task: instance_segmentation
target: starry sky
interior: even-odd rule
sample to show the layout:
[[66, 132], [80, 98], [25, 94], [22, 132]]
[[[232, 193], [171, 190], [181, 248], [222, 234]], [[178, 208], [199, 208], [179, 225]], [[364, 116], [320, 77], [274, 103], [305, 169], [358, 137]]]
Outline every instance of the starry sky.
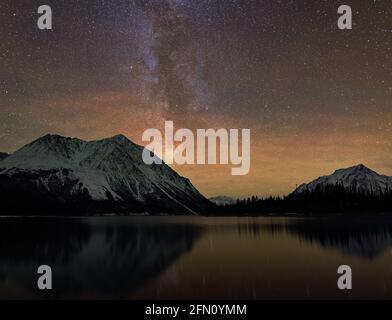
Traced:
[[[251, 170], [248, 176], [231, 176], [230, 166], [173, 166], [179, 173], [188, 177], [201, 192], [210, 197], [222, 194], [239, 197], [255, 194], [263, 196], [289, 193], [298, 184], [330, 173], [336, 169], [362, 163], [385, 174], [392, 175], [392, 7], [389, 0], [365, 0], [345, 1], [323, 0], [115, 0], [44, 0], [1, 0], [0, 5], [0, 151], [12, 152], [39, 136], [53, 133], [85, 139], [98, 139], [121, 133], [140, 145], [143, 131], [149, 128], [163, 128], [163, 120], [173, 120], [176, 128], [251, 128]], [[36, 27], [38, 6], [49, 4], [53, 11], [53, 31], [42, 31]], [[343, 4], [351, 5], [353, 12], [353, 30], [340, 31], [337, 26], [337, 8]]]

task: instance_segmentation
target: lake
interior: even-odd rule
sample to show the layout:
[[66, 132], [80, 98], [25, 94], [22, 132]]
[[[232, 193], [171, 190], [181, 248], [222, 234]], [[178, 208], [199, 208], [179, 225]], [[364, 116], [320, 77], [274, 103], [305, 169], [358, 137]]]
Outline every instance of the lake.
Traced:
[[[194, 217], [146, 217], [43, 218], [0, 218], [0, 299], [59, 299], [71, 298], [82, 299], [304, 299], [377, 299], [392, 299], [392, 218], [383, 217], [369, 218], [336, 218], [332, 219], [288, 218], [216, 218]], [[51, 265], [53, 273], [53, 290], [44, 292], [37, 289], [37, 267], [44, 264]], [[353, 291], [340, 291], [337, 287], [337, 270], [340, 265], [350, 265], [353, 272]]]

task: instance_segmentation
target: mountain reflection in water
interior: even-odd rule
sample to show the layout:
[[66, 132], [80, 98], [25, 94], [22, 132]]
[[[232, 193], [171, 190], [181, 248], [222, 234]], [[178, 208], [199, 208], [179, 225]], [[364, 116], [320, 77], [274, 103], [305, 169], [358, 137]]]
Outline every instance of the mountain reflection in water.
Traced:
[[[51, 219], [31, 218], [11, 219], [0, 219], [0, 298], [8, 298], [10, 291], [4, 289], [10, 284], [17, 287], [11, 289], [21, 293], [27, 297], [33, 296], [72, 297], [79, 294], [87, 298], [126, 298], [127, 294], [153, 277], [157, 275], [182, 254], [189, 251], [200, 232], [196, 226], [171, 224], [142, 224], [137, 221], [119, 221], [113, 220], [109, 222], [105, 219]], [[47, 264], [52, 267], [54, 292], [42, 294], [36, 290], [37, 272], [37, 266]]]
[[[388, 249], [392, 247], [392, 219], [384, 217], [366, 218], [303, 219], [289, 218], [213, 218], [191, 217], [96, 217], [86, 218], [0, 218], [0, 298], [40, 298], [60, 299], [64, 298], [141, 299], [221, 299], [320, 298], [349, 298], [353, 296], [360, 298], [392, 298], [392, 278], [387, 271], [392, 267], [392, 257]], [[355, 276], [355, 289], [349, 297], [336, 290], [336, 269], [341, 264], [352, 265]], [[53, 291], [39, 291], [36, 286], [38, 265], [49, 264], [53, 271]]]
[[263, 233], [269, 233], [277, 236], [282, 233], [287, 233], [313, 244], [317, 244], [328, 249], [335, 249], [345, 254], [369, 259], [373, 259], [392, 246], [392, 220], [388, 219], [379, 221], [372, 219], [361, 219], [329, 218], [305, 219], [289, 219], [284, 223], [272, 221], [264, 224], [238, 224], [238, 233], [251, 233], [256, 237]]

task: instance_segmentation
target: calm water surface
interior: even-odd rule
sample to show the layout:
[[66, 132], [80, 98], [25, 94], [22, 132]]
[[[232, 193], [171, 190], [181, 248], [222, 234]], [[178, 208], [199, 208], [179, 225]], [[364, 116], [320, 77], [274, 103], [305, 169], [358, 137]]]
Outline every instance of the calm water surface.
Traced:
[[[359, 298], [368, 299], [392, 299], [392, 219], [385, 218], [361, 219], [231, 218], [170, 217], [98, 217], [94, 218], [0, 218], [0, 299], [16, 298], [139, 299], [310, 299], [328, 298], [349, 299]], [[43, 264], [49, 264], [53, 270], [53, 291], [43, 293], [36, 289], [37, 267]], [[353, 291], [337, 291], [337, 267], [343, 264], [349, 264], [353, 270]]]

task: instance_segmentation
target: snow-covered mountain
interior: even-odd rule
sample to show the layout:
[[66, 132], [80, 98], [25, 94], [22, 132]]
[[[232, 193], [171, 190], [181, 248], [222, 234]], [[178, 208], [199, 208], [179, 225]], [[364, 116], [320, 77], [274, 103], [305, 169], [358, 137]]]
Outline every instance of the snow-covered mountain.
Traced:
[[19, 209], [23, 210], [30, 209], [36, 211], [74, 211], [93, 212], [99, 211], [108, 212], [119, 211], [123, 212], [176, 213], [182, 213], [191, 214], [203, 211], [210, 205], [209, 201], [197, 191], [188, 179], [180, 176], [166, 164], [158, 165], [146, 165], [142, 159], [143, 147], [135, 144], [122, 135], [118, 135], [111, 138], [89, 142], [73, 138], [68, 138], [57, 135], [46, 135], [23, 147], [0, 162], [0, 192], [3, 196], [0, 204], [3, 208], [4, 213]]
[[237, 201], [233, 198], [226, 196], [218, 196], [210, 198], [209, 199], [209, 200], [219, 206], [223, 206], [235, 204], [236, 202]]
[[336, 170], [333, 174], [327, 176], [323, 176], [307, 184], [303, 184], [296, 189], [293, 193], [301, 193], [307, 190], [312, 192], [318, 185], [322, 189], [329, 185], [342, 184], [346, 190], [352, 190], [352, 189], [363, 192], [373, 192], [377, 194], [388, 189], [392, 190], [392, 177], [382, 175], [368, 168], [362, 164], [360, 164], [355, 166], [343, 169]]

